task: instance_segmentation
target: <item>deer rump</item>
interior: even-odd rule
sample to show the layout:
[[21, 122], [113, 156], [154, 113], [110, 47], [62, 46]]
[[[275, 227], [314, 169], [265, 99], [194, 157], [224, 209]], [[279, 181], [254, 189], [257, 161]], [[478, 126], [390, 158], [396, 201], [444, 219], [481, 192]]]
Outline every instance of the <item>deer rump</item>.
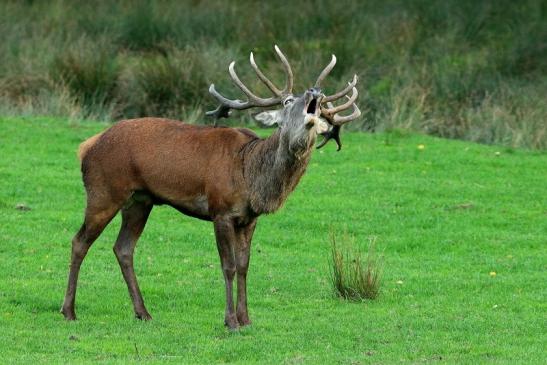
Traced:
[[155, 205], [167, 204], [187, 215], [209, 221], [213, 220], [215, 215], [231, 211], [234, 216], [249, 215], [250, 211], [246, 204], [238, 203], [247, 200], [241, 195], [246, 190], [243, 172], [243, 160], [241, 152], [246, 144], [260, 138], [250, 130], [218, 127], [194, 126], [177, 121], [159, 118], [143, 118], [119, 122], [106, 131], [90, 138], [81, 144], [78, 154], [82, 162], [82, 173], [88, 196], [88, 203], [92, 203], [98, 198], [107, 199], [115, 205], [129, 204], [133, 201], [147, 200]]

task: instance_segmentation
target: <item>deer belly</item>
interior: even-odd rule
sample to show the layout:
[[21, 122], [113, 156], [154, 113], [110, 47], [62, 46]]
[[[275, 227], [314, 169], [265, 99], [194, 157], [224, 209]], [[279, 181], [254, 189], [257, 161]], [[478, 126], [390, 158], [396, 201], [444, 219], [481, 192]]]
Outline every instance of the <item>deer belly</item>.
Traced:
[[170, 205], [178, 210], [184, 214], [201, 219], [210, 220], [209, 209], [208, 201], [206, 195], [200, 195], [185, 199], [178, 199], [175, 201], [167, 201], [166, 204]]

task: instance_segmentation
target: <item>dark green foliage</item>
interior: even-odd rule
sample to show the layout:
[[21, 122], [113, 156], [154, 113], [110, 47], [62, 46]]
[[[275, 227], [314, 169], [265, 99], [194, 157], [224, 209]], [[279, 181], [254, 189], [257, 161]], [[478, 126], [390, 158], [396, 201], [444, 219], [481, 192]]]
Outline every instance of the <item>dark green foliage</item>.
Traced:
[[125, 47], [132, 50], [141, 51], [162, 52], [162, 47], [169, 39], [171, 33], [170, 24], [166, 22], [164, 18], [156, 14], [155, 10], [150, 1], [139, 1], [123, 13], [127, 14], [121, 19], [118, 40], [119, 47]]
[[127, 108], [125, 112], [131, 116], [146, 115], [155, 115], [166, 116], [173, 111], [178, 111], [179, 107], [183, 105], [185, 101], [184, 96], [184, 91], [187, 90], [184, 77], [185, 73], [185, 68], [174, 59], [163, 56], [154, 56], [143, 58], [137, 62], [132, 71], [133, 80], [126, 86], [127, 92], [123, 95], [127, 97]]
[[120, 70], [119, 64], [114, 56], [108, 53], [103, 49], [89, 49], [86, 47], [80, 47], [61, 54], [56, 57], [51, 66], [50, 76], [55, 81], [67, 87], [70, 92], [84, 107], [91, 108], [115, 101], [115, 90], [117, 83]]
[[134, 61], [121, 79], [119, 88], [117, 92], [118, 98], [124, 107], [121, 117], [136, 117], [146, 115], [153, 115], [167, 117], [179, 117], [184, 106], [195, 106], [200, 103], [204, 95], [203, 90], [207, 90], [208, 86], [207, 75], [205, 71], [209, 63], [205, 60], [201, 59], [202, 55], [189, 48], [184, 50], [173, 49], [166, 51], [166, 55], [154, 54], [146, 55]]
[[[0, 7], [0, 31], [3, 36], [0, 51], [0, 111], [16, 113], [31, 104], [36, 112], [49, 114], [64, 102], [65, 110], [76, 107], [72, 115], [105, 115], [107, 119], [151, 115], [180, 117], [190, 110], [201, 110], [215, 106], [206, 89], [213, 81], [235, 97], [242, 97], [228, 82], [227, 66], [231, 60], [238, 60], [238, 69], [248, 83], [263, 91], [249, 71], [247, 56], [252, 49], [265, 71], [281, 84], [282, 76], [272, 51], [276, 42], [287, 54], [295, 71], [297, 89], [308, 87], [334, 52], [340, 60], [325, 85], [328, 93], [344, 85], [354, 72], [360, 76], [360, 104], [364, 112], [361, 120], [351, 124], [354, 129], [380, 131], [395, 128], [407, 128], [445, 137], [469, 139], [489, 143], [502, 143], [514, 147], [547, 148], [547, 106], [545, 102], [547, 91], [547, 6], [540, 0], [512, 1], [430, 1], [426, 0], [362, 1], [303, 0], [298, 2], [201, 1], [109, 1], [93, 2], [60, 0], [55, 2], [1, 2]], [[47, 80], [47, 94], [42, 83], [27, 80]]]

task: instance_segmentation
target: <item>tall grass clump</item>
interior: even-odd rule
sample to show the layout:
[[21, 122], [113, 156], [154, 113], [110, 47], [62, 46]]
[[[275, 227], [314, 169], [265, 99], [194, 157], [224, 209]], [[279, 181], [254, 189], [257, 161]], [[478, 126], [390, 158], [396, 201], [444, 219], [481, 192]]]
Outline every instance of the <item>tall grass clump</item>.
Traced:
[[345, 233], [342, 237], [342, 243], [339, 243], [334, 232], [331, 232], [330, 240], [331, 246], [330, 268], [331, 270], [331, 281], [335, 295], [348, 300], [372, 300], [377, 298], [380, 292], [382, 269], [382, 258], [377, 254], [375, 244], [375, 239], [371, 239], [368, 246], [368, 250], [364, 253], [355, 243], [354, 238]]
[[100, 108], [115, 101], [115, 93], [121, 68], [114, 54], [109, 51], [108, 47], [101, 47], [101, 45], [83, 41], [79, 44], [58, 55], [53, 61], [50, 67], [50, 78], [58, 84], [66, 87], [77, 102], [91, 113], [95, 109]]
[[125, 108], [124, 113], [129, 116], [150, 115], [158, 115], [167, 117], [176, 115], [184, 104], [194, 98], [185, 98], [185, 91], [189, 89], [185, 85], [187, 67], [174, 57], [161, 55], [152, 55], [135, 60], [134, 65], [127, 69], [121, 84], [120, 97], [124, 100]]

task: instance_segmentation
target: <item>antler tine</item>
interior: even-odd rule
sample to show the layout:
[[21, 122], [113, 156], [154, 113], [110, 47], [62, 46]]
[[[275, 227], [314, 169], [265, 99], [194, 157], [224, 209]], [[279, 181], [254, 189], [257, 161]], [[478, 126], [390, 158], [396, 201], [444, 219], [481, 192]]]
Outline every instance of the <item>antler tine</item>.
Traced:
[[348, 83], [348, 85], [342, 90], [332, 95], [326, 96], [324, 97], [322, 102], [329, 102], [334, 101], [344, 96], [350, 92], [355, 86], [357, 83], [358, 79], [357, 75], [354, 75], [352, 81]]
[[[342, 144], [340, 138], [340, 134], [342, 125], [355, 119], [361, 115], [361, 111], [355, 103], [358, 93], [357, 89], [353, 88], [351, 97], [346, 95], [348, 101], [339, 106], [335, 107], [332, 102], [326, 102], [327, 108], [321, 110], [321, 116], [325, 118], [332, 127], [329, 131], [322, 133], [324, 138], [322, 142], [317, 145], [318, 150], [324, 146], [332, 139], [337, 143], [337, 151], [341, 150]], [[353, 107], [353, 111], [350, 115], [344, 116], [337, 115], [338, 112], [348, 109], [349, 107]]]
[[352, 89], [352, 93], [351, 97], [345, 96], [349, 99], [345, 103], [335, 107], [333, 105], [331, 102], [327, 102], [327, 105], [328, 109], [324, 110], [329, 114], [334, 115], [339, 112], [348, 109], [354, 103], [358, 96], [358, 91], [354, 86]]
[[[353, 107], [353, 111], [350, 115], [344, 116], [342, 116], [335, 114], [333, 118], [333, 124], [336, 125], [342, 125], [346, 123], [356, 119], [361, 115], [361, 111], [355, 103], [352, 103], [351, 106]], [[351, 100], [351, 98], [347, 96], [345, 97], [349, 99], [347, 100]]]
[[215, 84], [211, 84], [209, 88], [209, 93], [213, 96], [220, 102], [224, 105], [230, 108], [237, 109], [244, 109], [252, 106], [248, 103], [250, 102], [245, 102], [235, 99], [237, 100], [232, 100], [228, 99], [220, 94], [215, 88]]
[[329, 63], [320, 74], [316, 82], [314, 87], [316, 88], [320, 88], [321, 84], [321, 83], [334, 67], [335, 65], [337, 60], [335, 55], [333, 54], [330, 62]]
[[214, 84], [211, 84], [209, 91], [221, 104], [214, 110], [207, 112], [206, 115], [214, 117], [217, 119], [228, 117], [230, 109], [234, 109], [241, 110], [253, 107], [269, 107], [280, 103], [283, 97], [292, 92], [293, 84], [293, 73], [286, 57], [276, 45], [275, 50], [284, 67], [287, 77], [285, 89], [281, 91], [262, 73], [256, 64], [253, 53], [250, 54], [250, 62], [252, 67], [261, 81], [265, 83], [268, 88], [275, 94], [275, 97], [265, 98], [261, 98], [257, 96], [248, 88], [244, 84], [239, 78], [235, 70], [235, 61], [231, 62], [228, 69], [231, 79], [248, 98], [248, 101], [235, 100], [231, 100], [223, 96], [215, 89]]
[[252, 93], [241, 81], [237, 75], [234, 68], [235, 66], [235, 60], [229, 65], [229, 73], [233, 81], [241, 90], [252, 102], [253, 106], [272, 106], [282, 101], [280, 96], [274, 98], [270, 98], [264, 99], [257, 96]]
[[287, 59], [283, 53], [281, 51], [277, 45], [275, 45], [274, 48], [285, 69], [286, 75], [286, 85], [283, 91], [281, 91], [282, 95], [286, 95], [292, 93], [293, 83], [293, 73], [289, 63]]
[[223, 118], [228, 118], [230, 115], [230, 109], [236, 109], [241, 110], [250, 108], [253, 106], [248, 102], [243, 102], [239, 100], [231, 100], [226, 98], [216, 91], [214, 83], [209, 86], [209, 93], [216, 98], [221, 104], [214, 110], [209, 111], [205, 113], [207, 116], [214, 117], [215, 121], [214, 125], [216, 126], [216, 120]]
[[337, 151], [341, 151], [342, 144], [340, 138], [340, 132], [341, 126], [335, 125], [334, 125], [332, 129], [329, 131], [322, 134], [324, 138], [316, 147], [318, 149], [322, 148], [324, 146], [332, 139], [336, 142], [337, 146]]
[[252, 51], [250, 54], [250, 63], [255, 72], [259, 78], [274, 94], [278, 96], [282, 96], [282, 92], [264, 75], [258, 67], [254, 59], [254, 56]]

